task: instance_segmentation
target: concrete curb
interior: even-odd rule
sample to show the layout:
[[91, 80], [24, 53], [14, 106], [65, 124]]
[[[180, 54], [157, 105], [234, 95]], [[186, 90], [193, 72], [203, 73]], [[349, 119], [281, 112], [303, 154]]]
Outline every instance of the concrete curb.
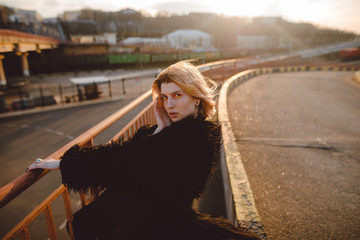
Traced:
[[[223, 175], [225, 200], [228, 220], [234, 224], [243, 227], [248, 228], [258, 233], [262, 238], [266, 238], [263, 232], [262, 223], [260, 216], [256, 208], [253, 195], [241, 158], [241, 156], [238, 150], [227, 111], [227, 96], [238, 78], [238, 75], [235, 76], [227, 80], [223, 85], [220, 91], [218, 105], [218, 114], [219, 120], [222, 124], [223, 150], [221, 157], [221, 170]], [[241, 74], [247, 73], [252, 71], [246, 71]]]
[[118, 97], [106, 98], [94, 100], [88, 100], [80, 102], [72, 103], [67, 103], [41, 107], [37, 107], [33, 109], [22, 110], [3, 113], [0, 113], [0, 119], [19, 116], [32, 114], [44, 112], [53, 111], [64, 109], [72, 108], [91, 105], [105, 103], [109, 102], [120, 101], [126, 99], [126, 97], [125, 96], [122, 96]]

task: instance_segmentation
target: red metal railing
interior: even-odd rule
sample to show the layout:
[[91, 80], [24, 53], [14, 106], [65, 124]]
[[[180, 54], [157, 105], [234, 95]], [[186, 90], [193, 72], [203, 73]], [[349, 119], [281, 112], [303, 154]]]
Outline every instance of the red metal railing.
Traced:
[[[23, 239], [30, 239], [28, 225], [38, 216], [43, 212], [45, 215], [50, 239], [57, 239], [56, 231], [54, 225], [54, 218], [52, 213], [51, 204], [54, 200], [62, 194], [71, 238], [73, 240], [72, 227], [72, 209], [67, 189], [62, 184], [6, 235], [1, 239], [12, 239], [19, 235]], [[286, 67], [301, 66], [315, 71], [318, 67], [312, 64], [312, 69], [303, 62], [297, 58], [293, 57], [291, 58], [281, 58], [267, 62], [246, 62], [242, 59], [228, 60], [210, 63], [198, 66], [201, 72], [206, 76], [220, 82], [233, 75], [239, 72], [250, 68], [267, 67], [277, 67], [282, 66], [286, 71]], [[141, 103], [146, 99], [151, 96], [151, 90], [145, 93], [123, 108], [70, 142], [49, 156], [57, 159], [68, 149], [75, 144], [80, 144], [80, 146], [93, 146], [93, 139], [98, 135]], [[43, 171], [32, 171], [26, 172], [21, 175], [0, 189], [0, 208], [1, 208], [45, 175], [50, 171], [45, 170]], [[121, 137], [126, 140], [133, 135], [138, 128], [146, 124], [154, 124], [155, 120], [152, 103], [147, 106], [112, 139]], [[80, 198], [83, 207], [93, 200], [97, 193], [93, 193], [89, 198], [84, 193], [80, 193]], [[360, 69], [359, 65], [355, 66], [351, 66], [350, 70], [354, 70]], [[348, 70], [349, 66], [343, 66], [338, 70]]]

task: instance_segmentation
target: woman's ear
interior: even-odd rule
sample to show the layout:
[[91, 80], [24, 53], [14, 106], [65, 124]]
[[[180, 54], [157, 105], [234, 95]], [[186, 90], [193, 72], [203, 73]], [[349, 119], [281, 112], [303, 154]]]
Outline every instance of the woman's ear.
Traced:
[[200, 103], [200, 99], [199, 98], [195, 98], [195, 104], [197, 107]]

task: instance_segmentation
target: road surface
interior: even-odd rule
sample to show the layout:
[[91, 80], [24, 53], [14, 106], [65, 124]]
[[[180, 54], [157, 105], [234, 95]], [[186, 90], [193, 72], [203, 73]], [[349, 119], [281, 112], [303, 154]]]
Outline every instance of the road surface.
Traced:
[[360, 84], [350, 79], [354, 73], [346, 72], [303, 72], [299, 73], [281, 73], [264, 75], [248, 80], [237, 87], [229, 96], [228, 109], [231, 122], [237, 143], [254, 196], [257, 208], [261, 216], [265, 231], [270, 239], [360, 239], [360, 96]]

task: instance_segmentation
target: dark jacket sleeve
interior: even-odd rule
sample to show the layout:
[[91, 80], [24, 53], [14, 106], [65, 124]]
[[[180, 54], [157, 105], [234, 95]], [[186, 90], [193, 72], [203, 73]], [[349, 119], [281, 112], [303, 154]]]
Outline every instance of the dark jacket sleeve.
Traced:
[[123, 176], [124, 168], [124, 160], [132, 157], [132, 151], [134, 143], [147, 135], [152, 134], [156, 127], [145, 126], [140, 128], [134, 136], [128, 141], [123, 141], [120, 139], [107, 144], [90, 147], [80, 147], [79, 145], [75, 145], [65, 152], [63, 156], [60, 159], [60, 168], [62, 176], [62, 182], [69, 187], [69, 189], [76, 191], [82, 190], [86, 191], [90, 189], [104, 189], [114, 184], [114, 181], [117, 181], [119, 177]]
[[191, 119], [185, 119], [171, 125], [155, 135], [151, 135], [154, 129], [141, 129], [131, 140], [124, 142], [114, 142], [110, 144], [89, 148], [81, 148], [75, 146], [65, 153], [60, 166], [64, 183], [74, 190], [85, 189], [96, 187], [104, 188], [109, 186], [119, 189], [124, 189], [128, 192], [136, 188], [137, 194], [149, 194], [163, 198], [175, 199], [189, 202], [200, 194], [217, 158], [221, 142], [221, 130], [219, 126], [210, 122]]

